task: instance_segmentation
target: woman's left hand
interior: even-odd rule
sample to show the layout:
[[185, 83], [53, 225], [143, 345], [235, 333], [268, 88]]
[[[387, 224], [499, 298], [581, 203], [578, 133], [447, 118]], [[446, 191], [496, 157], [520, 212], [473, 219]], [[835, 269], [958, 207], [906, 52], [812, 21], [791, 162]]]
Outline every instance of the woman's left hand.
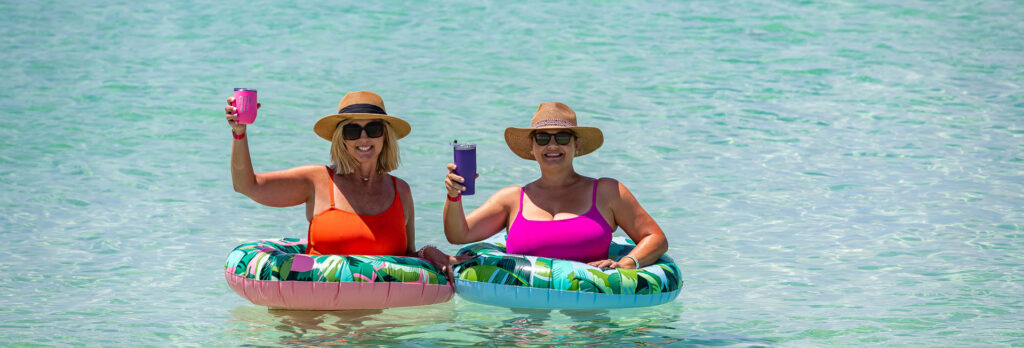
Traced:
[[600, 268], [608, 268], [612, 269], [617, 268], [633, 269], [637, 268], [631, 259], [625, 258], [622, 260], [616, 261], [609, 259], [597, 261], [589, 262], [588, 265]]
[[450, 256], [441, 251], [435, 247], [431, 246], [425, 246], [418, 251], [417, 254], [422, 256], [422, 258], [430, 263], [443, 273], [447, 275], [450, 279], [454, 279], [452, 268], [452, 265], [462, 263], [472, 258], [462, 256], [458, 257]]

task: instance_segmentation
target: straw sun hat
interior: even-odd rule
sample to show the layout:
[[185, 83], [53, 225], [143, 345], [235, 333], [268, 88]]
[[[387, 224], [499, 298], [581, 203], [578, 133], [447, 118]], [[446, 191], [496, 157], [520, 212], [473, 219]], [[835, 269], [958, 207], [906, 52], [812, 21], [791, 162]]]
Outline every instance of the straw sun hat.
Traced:
[[603, 134], [600, 129], [593, 127], [584, 127], [578, 126], [575, 112], [568, 105], [558, 102], [546, 102], [541, 104], [534, 115], [529, 128], [508, 127], [505, 131], [505, 140], [510, 150], [523, 159], [534, 160], [534, 156], [530, 151], [532, 147], [531, 133], [536, 130], [551, 130], [568, 129], [575, 133], [579, 140], [579, 150], [576, 156], [582, 156], [593, 152], [603, 144]]
[[409, 134], [411, 130], [410, 124], [403, 119], [386, 114], [385, 107], [381, 97], [373, 92], [365, 91], [347, 93], [339, 104], [339, 110], [337, 114], [327, 115], [320, 119], [314, 126], [314, 132], [322, 138], [331, 141], [338, 125], [342, 121], [346, 119], [362, 120], [365, 119], [382, 119], [391, 125], [399, 140]]

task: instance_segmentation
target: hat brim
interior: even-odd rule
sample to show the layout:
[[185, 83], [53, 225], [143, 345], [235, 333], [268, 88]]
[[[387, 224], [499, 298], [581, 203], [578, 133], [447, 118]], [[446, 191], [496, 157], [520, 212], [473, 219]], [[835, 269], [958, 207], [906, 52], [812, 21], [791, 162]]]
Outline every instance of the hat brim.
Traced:
[[382, 114], [373, 114], [348, 113], [344, 114], [334, 114], [325, 116], [314, 124], [314, 131], [317, 135], [326, 140], [331, 141], [336, 130], [338, 123], [347, 119], [357, 120], [374, 119], [381, 119], [389, 123], [396, 135], [398, 139], [405, 137], [411, 132], [411, 127], [409, 123], [402, 119], [394, 116]]
[[521, 158], [529, 160], [536, 160], [530, 151], [532, 148], [532, 140], [529, 133], [538, 130], [556, 130], [565, 129], [573, 131], [581, 141], [580, 142], [579, 153], [574, 156], [579, 157], [591, 153], [603, 145], [603, 134], [601, 130], [595, 127], [585, 127], [578, 126], [574, 127], [550, 127], [528, 128], [507, 127], [504, 134], [506, 142], [511, 151]]

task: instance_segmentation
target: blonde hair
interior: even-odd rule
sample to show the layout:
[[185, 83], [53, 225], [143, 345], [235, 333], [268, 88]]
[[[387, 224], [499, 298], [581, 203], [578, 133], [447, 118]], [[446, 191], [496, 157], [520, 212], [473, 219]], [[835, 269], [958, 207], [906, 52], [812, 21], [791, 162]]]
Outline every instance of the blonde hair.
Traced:
[[[331, 149], [330, 153], [335, 172], [340, 175], [345, 175], [354, 173], [359, 163], [346, 151], [342, 128], [354, 119], [346, 119], [338, 123], [333, 135]], [[398, 168], [400, 161], [399, 151], [396, 134], [390, 124], [384, 120], [380, 120], [385, 126], [385, 132], [383, 144], [380, 154], [377, 161], [377, 173], [386, 173]]]

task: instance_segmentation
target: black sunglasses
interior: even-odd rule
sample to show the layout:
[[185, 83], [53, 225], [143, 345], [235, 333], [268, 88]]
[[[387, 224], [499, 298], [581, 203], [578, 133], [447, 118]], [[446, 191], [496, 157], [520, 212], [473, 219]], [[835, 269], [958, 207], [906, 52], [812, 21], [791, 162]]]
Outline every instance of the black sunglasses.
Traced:
[[343, 126], [342, 133], [344, 140], [356, 140], [360, 138], [364, 129], [369, 138], [377, 138], [383, 136], [385, 127], [382, 121], [375, 121], [368, 123], [364, 126], [352, 123]]
[[556, 134], [552, 134], [540, 132], [533, 134], [533, 138], [536, 143], [541, 146], [548, 145], [552, 137], [554, 137], [555, 141], [558, 145], [566, 145], [570, 142], [571, 138], [575, 137], [574, 133], [568, 132], [560, 132]]

